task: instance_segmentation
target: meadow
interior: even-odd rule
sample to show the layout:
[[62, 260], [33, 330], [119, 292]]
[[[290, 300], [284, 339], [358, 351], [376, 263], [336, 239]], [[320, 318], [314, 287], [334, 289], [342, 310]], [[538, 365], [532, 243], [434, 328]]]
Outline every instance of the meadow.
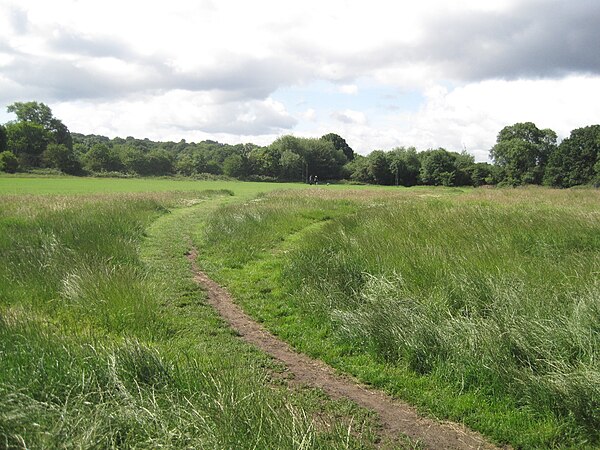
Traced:
[[377, 423], [371, 414], [346, 401], [331, 401], [316, 389], [289, 389], [277, 363], [242, 341], [222, 321], [205, 301], [201, 289], [192, 281], [187, 253], [191, 233], [214, 207], [233, 198], [230, 190], [62, 195], [48, 195], [49, 186], [41, 182], [40, 189], [46, 195], [0, 195], [0, 207], [0, 448], [368, 448], [375, 445]]
[[377, 447], [377, 420], [350, 402], [329, 400], [317, 390], [292, 388], [280, 377], [281, 366], [237, 337], [205, 302], [202, 291], [193, 282], [185, 254], [193, 244], [199, 251], [198, 265], [229, 289], [247, 312], [297, 349], [417, 406], [423, 414], [464, 423], [496, 442], [520, 448], [598, 448], [600, 444], [600, 303], [600, 191], [589, 189], [555, 190], [536, 188], [510, 189], [382, 188], [219, 182], [0, 177], [0, 409], [0, 444], [10, 448], [36, 447], [355, 448]]
[[395, 192], [306, 190], [292, 193], [274, 193], [239, 207], [224, 206], [209, 218], [201, 246], [206, 269], [229, 287], [247, 310], [276, 333], [302, 351], [419, 406], [425, 414], [460, 421], [501, 443], [509, 443], [518, 448], [597, 448], [599, 444], [600, 416], [600, 303], [600, 192], [592, 190], [563, 191], [533, 188], [502, 190], [401, 189]]

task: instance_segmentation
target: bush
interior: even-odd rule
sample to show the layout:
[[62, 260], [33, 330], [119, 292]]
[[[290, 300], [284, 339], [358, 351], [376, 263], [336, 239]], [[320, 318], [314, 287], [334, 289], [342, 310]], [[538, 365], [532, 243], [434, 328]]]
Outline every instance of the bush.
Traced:
[[16, 156], [12, 152], [8, 151], [0, 152], [0, 171], [8, 172], [9, 173], [13, 173], [17, 171], [19, 165]]

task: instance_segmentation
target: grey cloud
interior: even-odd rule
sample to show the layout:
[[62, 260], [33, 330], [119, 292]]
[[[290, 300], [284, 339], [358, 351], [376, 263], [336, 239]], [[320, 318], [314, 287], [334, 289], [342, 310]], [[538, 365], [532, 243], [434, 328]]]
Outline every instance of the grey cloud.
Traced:
[[330, 114], [330, 115], [334, 120], [347, 124], [354, 124], [358, 122], [352, 117], [345, 113], [340, 111], [337, 111]]
[[428, 24], [428, 37], [407, 55], [413, 60], [432, 61], [449, 71], [451, 75], [462, 79], [477, 80], [489, 78], [558, 77], [571, 73], [600, 73], [600, 54], [597, 49], [600, 41], [600, 3], [594, 0], [560, 1], [531, 1], [504, 13], [473, 13], [434, 19]]
[[600, 74], [600, 53], [597, 49], [600, 41], [600, 3], [596, 0], [527, 0], [503, 12], [462, 12], [443, 16], [432, 14], [423, 26], [423, 39], [413, 43], [387, 42], [366, 51], [337, 53], [319, 48], [300, 39], [290, 38], [285, 41], [285, 48], [306, 66], [312, 68], [312, 74], [337, 82], [347, 82], [379, 70], [408, 67], [412, 65], [425, 65], [436, 71], [438, 79], [452, 79], [462, 81], [476, 81], [493, 78], [555, 78], [574, 73], [582, 74]]
[[48, 42], [50, 49], [62, 53], [71, 53], [79, 55], [95, 57], [112, 57], [120, 59], [138, 59], [134, 53], [127, 44], [116, 39], [104, 37], [93, 37], [86, 36], [67, 30], [57, 30], [56, 35], [51, 38]]
[[[298, 64], [286, 58], [255, 58], [231, 54], [222, 55], [218, 65], [193, 72], [180, 72], [167, 64], [168, 58], [161, 54], [147, 56], [136, 54], [126, 43], [112, 38], [90, 37], [64, 30], [58, 30], [55, 37], [48, 41], [49, 53], [44, 57], [25, 54], [2, 43], [3, 51], [13, 56], [15, 61], [3, 68], [3, 75], [24, 86], [47, 88], [45, 97], [60, 100], [103, 98], [110, 98], [151, 91], [162, 91], [174, 89], [215, 92], [222, 101], [235, 101], [265, 98], [280, 86], [294, 83], [305, 70]], [[82, 61], [99, 60], [110, 57], [138, 67], [136, 79], [102, 73], [83, 67]], [[69, 59], [61, 58], [65, 54], [69, 54]], [[80, 56], [73, 62], [73, 56]]]

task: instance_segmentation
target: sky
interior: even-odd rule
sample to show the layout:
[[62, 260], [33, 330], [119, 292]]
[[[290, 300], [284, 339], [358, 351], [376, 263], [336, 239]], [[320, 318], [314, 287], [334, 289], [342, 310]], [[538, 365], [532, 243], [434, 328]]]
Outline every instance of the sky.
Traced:
[[283, 134], [314, 138], [330, 132], [340, 134], [357, 153], [366, 154], [375, 149], [387, 150], [400, 146], [414, 146], [421, 150], [440, 147], [472, 153], [477, 161], [486, 161], [499, 131], [505, 126], [528, 120], [565, 138], [575, 128], [600, 123], [600, 2], [596, 0], [421, 0], [412, 2], [383, 0], [274, 1], [210, 0], [52, 0], [2, 0], [0, 7], [0, 124], [16, 118], [5, 109], [15, 101], [44, 101], [72, 132], [190, 142], [212, 139], [231, 144], [251, 142], [265, 146]]

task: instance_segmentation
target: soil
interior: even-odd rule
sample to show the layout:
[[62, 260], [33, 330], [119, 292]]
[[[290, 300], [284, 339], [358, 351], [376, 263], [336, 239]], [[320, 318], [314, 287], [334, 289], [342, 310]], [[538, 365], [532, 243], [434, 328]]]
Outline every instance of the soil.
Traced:
[[352, 400], [359, 405], [376, 413], [382, 425], [381, 433], [382, 441], [394, 441], [403, 434], [426, 448], [435, 449], [494, 449], [499, 448], [486, 441], [484, 437], [460, 424], [436, 421], [430, 418], [420, 416], [413, 407], [380, 391], [360, 383], [347, 376], [336, 373], [334, 369], [323, 362], [309, 357], [296, 351], [285, 342], [270, 333], [261, 325], [248, 316], [233, 300], [230, 294], [199, 269], [196, 265], [197, 251], [193, 250], [188, 254], [194, 273], [194, 279], [206, 290], [209, 302], [221, 316], [242, 338], [283, 363], [293, 375], [295, 381], [321, 389], [334, 399], [344, 398]]

